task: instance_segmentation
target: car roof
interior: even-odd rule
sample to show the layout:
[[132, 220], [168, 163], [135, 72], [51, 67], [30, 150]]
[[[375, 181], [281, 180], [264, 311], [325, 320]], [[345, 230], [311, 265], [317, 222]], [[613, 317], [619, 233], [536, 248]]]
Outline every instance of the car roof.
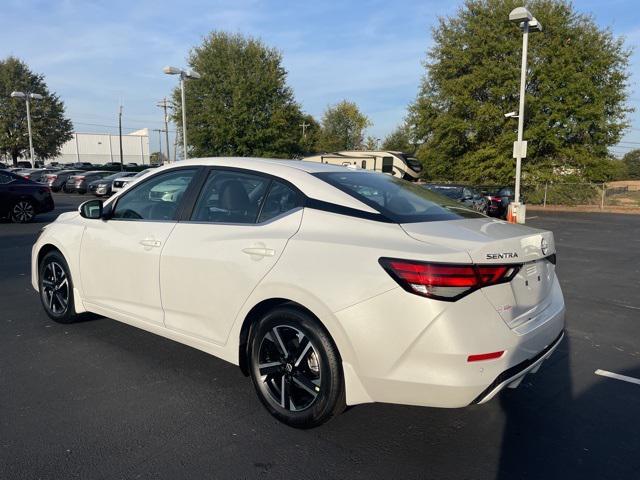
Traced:
[[258, 169], [265, 166], [282, 167], [284, 169], [290, 168], [300, 170], [309, 173], [332, 172], [330, 171], [339, 172], [345, 171], [345, 167], [317, 162], [313, 162], [301, 160], [277, 159], [250, 157], [210, 157], [206, 158], [192, 159], [177, 162], [177, 164], [188, 164], [218, 166], [233, 166], [239, 168]]
[[[281, 178], [292, 183], [306, 195], [312, 198], [372, 213], [378, 213], [373, 208], [315, 176], [314, 173], [333, 172], [358, 172], [375, 175], [382, 174], [366, 170], [353, 169], [341, 166], [297, 160], [271, 159], [248, 157], [208, 157], [177, 161], [167, 165], [153, 169], [153, 175], [175, 168], [193, 166], [214, 166], [252, 170]], [[149, 177], [145, 176], [136, 178], [130, 177], [137, 182]]]

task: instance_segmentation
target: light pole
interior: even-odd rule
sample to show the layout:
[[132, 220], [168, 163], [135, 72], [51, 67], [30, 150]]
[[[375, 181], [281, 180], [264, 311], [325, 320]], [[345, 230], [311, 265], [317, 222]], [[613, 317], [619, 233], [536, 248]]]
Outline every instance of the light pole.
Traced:
[[182, 110], [182, 115], [183, 131], [182, 129], [183, 139], [184, 159], [188, 159], [187, 148], [186, 116], [185, 87], [185, 79], [189, 78], [194, 79], [198, 79], [202, 76], [193, 70], [183, 70], [176, 67], [166, 66], [163, 70], [165, 74], [174, 75], [180, 75], [181, 100]]
[[157, 103], [157, 106], [163, 108], [164, 112], [164, 120], [165, 130], [164, 128], [167, 151], [166, 156], [167, 158], [167, 163], [170, 163], [170, 149], [169, 142], [168, 119], [168, 115], [167, 111], [168, 107], [168, 102], [166, 96], [162, 101]]
[[30, 115], [30, 99], [37, 100], [43, 99], [42, 95], [35, 93], [23, 92], [17, 91], [13, 91], [10, 96], [13, 98], [24, 98], [26, 103], [27, 122], [28, 130], [29, 145], [30, 157], [32, 168], [35, 168], [34, 151], [32, 136], [31, 120]]
[[509, 21], [518, 24], [523, 32], [523, 39], [521, 69], [519, 101], [517, 142], [514, 142], [513, 155], [516, 159], [516, 170], [514, 202], [509, 207], [511, 211], [509, 217], [515, 217], [518, 223], [524, 223], [524, 215], [520, 215], [520, 197], [521, 165], [522, 159], [526, 157], [527, 143], [523, 140], [525, 99], [528, 37], [529, 32], [542, 31], [542, 26], [525, 7], [517, 7], [509, 13]]

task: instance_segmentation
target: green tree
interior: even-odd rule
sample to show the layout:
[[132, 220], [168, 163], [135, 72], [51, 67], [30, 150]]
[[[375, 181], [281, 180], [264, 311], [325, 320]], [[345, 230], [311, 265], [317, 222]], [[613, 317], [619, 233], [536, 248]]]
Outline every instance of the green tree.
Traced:
[[640, 179], [640, 149], [635, 149], [630, 151], [623, 156], [622, 161], [626, 167], [626, 171], [628, 178], [633, 179]]
[[[425, 163], [428, 176], [480, 182], [509, 182], [514, 178], [515, 162], [512, 157], [512, 144], [516, 137], [517, 121], [503, 117], [504, 113], [517, 109], [518, 99], [522, 34], [508, 19], [509, 11], [522, 4], [521, 0], [467, 0], [454, 17], [442, 19], [433, 31], [434, 46], [429, 52], [425, 75], [416, 100], [410, 107], [409, 120], [421, 145], [416, 155]], [[629, 52], [620, 38], [615, 38], [609, 30], [599, 28], [592, 18], [576, 12], [571, 3], [561, 0], [531, 0], [526, 4], [544, 26], [544, 32], [530, 35], [526, 92], [525, 137], [528, 141], [528, 156], [523, 162], [523, 178], [531, 180], [551, 178], [561, 165], [585, 178], [607, 166], [608, 147], [617, 143], [626, 125], [629, 110], [626, 106]]]
[[305, 125], [303, 134], [300, 141], [302, 153], [303, 156], [308, 156], [318, 152], [318, 147], [321, 131], [321, 126], [315, 119], [313, 116], [306, 114], [302, 117], [302, 120], [298, 127], [302, 135], [303, 128], [301, 124]]
[[63, 103], [56, 94], [49, 91], [42, 75], [31, 72], [25, 63], [13, 56], [0, 61], [0, 153], [12, 159], [15, 166], [19, 157], [29, 157], [29, 144], [25, 100], [21, 98], [10, 98], [12, 91], [41, 94], [44, 99], [30, 101], [33, 144], [36, 157], [40, 159], [50, 158], [58, 154], [62, 145], [72, 137], [73, 126], [70, 120], [65, 117]]
[[406, 123], [403, 123], [394, 130], [384, 139], [383, 146], [383, 150], [400, 151], [412, 155], [416, 152], [416, 146], [413, 140], [410, 126]]
[[[282, 54], [275, 49], [267, 47], [259, 40], [225, 32], [213, 32], [189, 54], [188, 64], [201, 75], [201, 79], [186, 80], [187, 138], [191, 156], [260, 156], [289, 158], [303, 154], [301, 124], [304, 117], [290, 87], [286, 83], [287, 73], [282, 65]], [[178, 87], [173, 93], [175, 108], [174, 117], [180, 130], [182, 120], [180, 92]]]
[[370, 135], [369, 134], [366, 138], [362, 147], [363, 150], [371, 151], [375, 151], [379, 149], [379, 139], [374, 136]]
[[361, 113], [357, 105], [353, 102], [344, 100], [334, 105], [328, 107], [324, 113], [322, 120], [322, 129], [318, 145], [319, 151], [330, 152], [344, 150], [355, 150], [362, 147], [364, 140], [364, 132], [366, 128], [372, 125], [367, 116]]

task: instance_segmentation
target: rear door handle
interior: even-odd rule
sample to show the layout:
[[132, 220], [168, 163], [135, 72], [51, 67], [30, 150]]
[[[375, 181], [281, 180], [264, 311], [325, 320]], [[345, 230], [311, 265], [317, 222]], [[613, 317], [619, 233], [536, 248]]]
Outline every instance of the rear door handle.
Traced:
[[263, 247], [251, 247], [242, 249], [242, 252], [247, 254], [253, 257], [271, 257], [275, 255], [275, 250]]
[[139, 242], [140, 245], [147, 247], [160, 247], [161, 245], [161, 241], [153, 239], [144, 239]]

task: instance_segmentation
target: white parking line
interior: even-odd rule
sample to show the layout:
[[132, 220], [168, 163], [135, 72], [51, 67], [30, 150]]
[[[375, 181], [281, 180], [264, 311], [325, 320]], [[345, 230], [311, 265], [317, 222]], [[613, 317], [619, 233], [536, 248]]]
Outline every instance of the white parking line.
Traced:
[[599, 369], [594, 372], [597, 375], [615, 379], [635, 384], [640, 385], [640, 379], [619, 374]]

